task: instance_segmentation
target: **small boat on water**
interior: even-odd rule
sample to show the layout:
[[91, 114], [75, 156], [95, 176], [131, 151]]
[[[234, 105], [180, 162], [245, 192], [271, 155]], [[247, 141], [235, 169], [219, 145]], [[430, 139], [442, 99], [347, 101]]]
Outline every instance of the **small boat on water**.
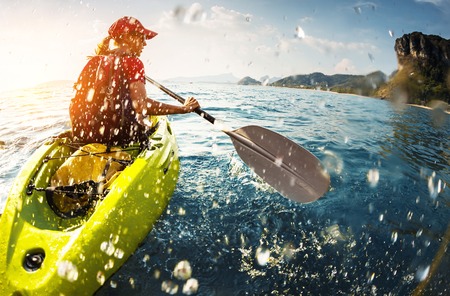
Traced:
[[35, 151], [14, 181], [0, 221], [0, 295], [92, 295], [113, 274], [118, 270], [144, 239], [165, 210], [176, 186], [179, 170], [178, 147], [166, 117], [157, 117], [154, 121], [155, 126], [146, 143], [139, 143], [124, 147], [107, 147], [101, 144], [81, 145], [72, 141], [70, 132], [51, 139]]

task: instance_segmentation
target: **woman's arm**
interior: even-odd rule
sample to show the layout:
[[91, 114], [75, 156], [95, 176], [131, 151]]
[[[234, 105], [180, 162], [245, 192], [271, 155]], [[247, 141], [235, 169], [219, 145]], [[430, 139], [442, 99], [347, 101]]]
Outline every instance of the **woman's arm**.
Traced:
[[139, 81], [137, 82], [132, 82], [129, 87], [132, 101], [133, 107], [137, 113], [144, 116], [155, 115], [159, 115], [180, 114], [189, 113], [200, 107], [200, 106], [196, 99], [192, 98], [189, 98], [186, 100], [184, 105], [175, 105], [167, 104], [148, 98], [146, 93], [145, 84]]

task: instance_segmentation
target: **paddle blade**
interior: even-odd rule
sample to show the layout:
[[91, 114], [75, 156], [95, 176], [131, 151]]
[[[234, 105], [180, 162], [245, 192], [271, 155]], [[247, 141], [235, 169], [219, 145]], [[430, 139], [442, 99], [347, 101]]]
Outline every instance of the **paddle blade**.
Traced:
[[230, 136], [238, 154], [247, 165], [266, 182], [278, 191], [282, 195], [292, 200], [303, 203], [310, 202], [318, 199], [328, 190], [330, 182], [330, 178], [321, 165], [319, 160], [311, 153], [294, 142], [274, 132], [258, 126], [248, 126], [232, 131], [224, 131]]

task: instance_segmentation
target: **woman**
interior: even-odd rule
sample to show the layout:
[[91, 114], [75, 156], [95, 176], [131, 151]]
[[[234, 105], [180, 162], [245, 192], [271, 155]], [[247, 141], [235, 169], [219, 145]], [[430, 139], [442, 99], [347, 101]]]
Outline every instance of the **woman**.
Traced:
[[121, 145], [145, 140], [149, 125], [145, 123], [145, 119], [152, 115], [164, 115], [189, 113], [200, 107], [199, 103], [193, 98], [188, 98], [183, 106], [170, 105], [147, 98], [145, 86], [145, 73], [143, 64], [139, 57], [148, 40], [154, 37], [158, 34], [147, 29], [136, 19], [132, 17], [123, 17], [112, 24], [108, 31], [109, 35], [98, 45], [97, 55], [91, 58], [84, 68], [75, 86], [76, 94], [71, 103], [70, 109], [73, 137], [83, 143], [89, 143], [98, 142], [110, 145]]

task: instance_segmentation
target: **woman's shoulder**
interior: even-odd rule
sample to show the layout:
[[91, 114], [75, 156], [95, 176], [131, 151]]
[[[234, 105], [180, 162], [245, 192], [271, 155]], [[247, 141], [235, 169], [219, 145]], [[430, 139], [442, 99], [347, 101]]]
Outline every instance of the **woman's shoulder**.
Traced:
[[130, 64], [138, 64], [143, 65], [143, 62], [137, 57], [125, 55], [126, 56], [122, 56], [122, 61], [127, 63]]
[[123, 67], [125, 71], [132, 73], [140, 72], [144, 72], [144, 67], [143, 63], [139, 58], [130, 56], [123, 56], [122, 59]]

